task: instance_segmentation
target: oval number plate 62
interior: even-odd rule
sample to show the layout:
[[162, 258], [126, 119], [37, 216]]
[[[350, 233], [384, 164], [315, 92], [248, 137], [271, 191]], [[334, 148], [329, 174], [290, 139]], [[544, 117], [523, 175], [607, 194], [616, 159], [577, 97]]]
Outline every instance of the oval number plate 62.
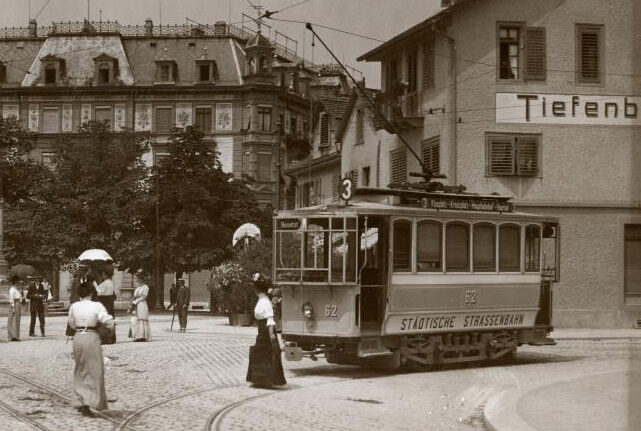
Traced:
[[326, 304], [325, 309], [325, 316], [329, 318], [337, 318], [337, 305], [330, 304]]

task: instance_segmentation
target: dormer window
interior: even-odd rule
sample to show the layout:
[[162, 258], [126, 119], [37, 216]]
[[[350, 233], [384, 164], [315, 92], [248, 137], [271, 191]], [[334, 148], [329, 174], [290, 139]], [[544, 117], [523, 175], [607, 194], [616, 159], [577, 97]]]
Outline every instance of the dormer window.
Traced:
[[217, 71], [215, 62], [210, 60], [197, 60], [196, 63], [196, 82], [201, 83], [213, 83], [216, 79]]
[[98, 83], [101, 84], [108, 84], [110, 81], [110, 70], [108, 66], [103, 65], [99, 67], [98, 74]]
[[104, 53], [94, 58], [94, 85], [108, 85], [114, 83], [119, 74], [118, 65], [118, 59], [112, 57]]
[[156, 64], [157, 69], [156, 72], [156, 82], [162, 84], [174, 84], [177, 80], [177, 64], [173, 61], [157, 61]]
[[45, 84], [56, 84], [57, 80], [57, 68], [55, 64], [50, 63], [46, 65], [45, 70]]

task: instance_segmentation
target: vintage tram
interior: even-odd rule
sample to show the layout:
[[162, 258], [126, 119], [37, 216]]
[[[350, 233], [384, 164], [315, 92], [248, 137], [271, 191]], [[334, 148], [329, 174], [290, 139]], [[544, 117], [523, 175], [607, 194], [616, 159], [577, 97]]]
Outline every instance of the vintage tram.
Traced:
[[368, 364], [389, 368], [408, 367], [426, 370], [438, 364], [485, 360], [514, 355], [519, 345], [553, 343], [548, 336], [552, 329], [552, 284], [558, 276], [559, 224], [555, 218], [516, 212], [509, 198], [461, 193], [430, 192], [425, 190], [357, 189], [351, 201], [278, 212], [274, 219], [274, 282], [282, 292], [282, 337], [286, 343], [285, 356], [287, 360], [316, 359], [322, 355], [332, 364]]

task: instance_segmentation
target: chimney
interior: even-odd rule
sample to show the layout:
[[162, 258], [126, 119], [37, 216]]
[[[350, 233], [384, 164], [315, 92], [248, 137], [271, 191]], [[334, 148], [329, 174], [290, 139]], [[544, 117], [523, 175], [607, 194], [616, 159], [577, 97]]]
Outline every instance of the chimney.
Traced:
[[149, 37], [153, 36], [153, 21], [150, 19], [152, 18], [147, 18], [145, 22], [145, 36], [149, 36]]
[[227, 34], [227, 25], [225, 21], [217, 21], [214, 25], [214, 35], [218, 36], [222, 36]]
[[37, 23], [35, 19], [30, 19], [29, 22], [28, 27], [28, 31], [29, 37], [37, 37]]

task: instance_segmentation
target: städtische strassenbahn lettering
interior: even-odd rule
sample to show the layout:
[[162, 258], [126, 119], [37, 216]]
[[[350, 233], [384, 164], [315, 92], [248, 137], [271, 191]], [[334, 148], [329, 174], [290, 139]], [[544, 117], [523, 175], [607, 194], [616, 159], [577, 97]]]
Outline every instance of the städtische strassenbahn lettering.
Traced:
[[535, 315], [535, 311], [520, 311], [516, 312], [474, 312], [443, 314], [398, 315], [390, 316], [386, 326], [386, 333], [429, 332], [459, 330], [464, 330], [498, 328], [521, 327], [532, 325]]

